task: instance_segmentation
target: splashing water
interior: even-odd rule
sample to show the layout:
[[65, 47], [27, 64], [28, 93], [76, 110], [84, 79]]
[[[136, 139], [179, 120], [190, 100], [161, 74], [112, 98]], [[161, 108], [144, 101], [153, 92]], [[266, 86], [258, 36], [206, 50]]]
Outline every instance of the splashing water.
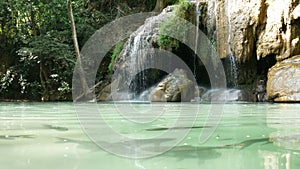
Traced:
[[230, 69], [230, 78], [232, 85], [233, 89], [234, 88], [238, 87], [238, 66], [237, 62], [236, 57], [232, 56], [234, 55], [229, 55], [228, 57]]
[[137, 168], [138, 169], [146, 169], [143, 165], [142, 166], [139, 160], [135, 160], [135, 165]]

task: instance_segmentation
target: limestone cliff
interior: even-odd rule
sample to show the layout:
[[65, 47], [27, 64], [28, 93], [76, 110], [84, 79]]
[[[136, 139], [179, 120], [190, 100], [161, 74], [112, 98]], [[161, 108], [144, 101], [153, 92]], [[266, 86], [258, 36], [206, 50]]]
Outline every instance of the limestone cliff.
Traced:
[[233, 54], [239, 61], [245, 62], [251, 59], [251, 57], [256, 57], [257, 60], [269, 56], [276, 56], [277, 60], [282, 60], [300, 53], [300, 39], [299, 0], [248, 0], [207, 0], [207, 5], [208, 7], [206, 20], [208, 32], [208, 35], [213, 36], [217, 43], [217, 50], [220, 57], [223, 58]]

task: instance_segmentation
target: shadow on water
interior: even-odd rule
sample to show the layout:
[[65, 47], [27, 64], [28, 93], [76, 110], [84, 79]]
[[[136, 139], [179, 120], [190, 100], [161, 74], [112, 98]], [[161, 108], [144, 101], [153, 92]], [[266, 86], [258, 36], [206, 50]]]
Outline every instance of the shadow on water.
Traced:
[[[180, 146], [176, 146], [170, 150], [163, 154], [163, 156], [168, 156], [173, 157], [178, 159], [176, 160], [182, 160], [188, 158], [199, 158], [199, 160], [204, 161], [202, 160], [217, 158], [221, 156], [221, 153], [218, 152], [218, 150], [225, 149], [231, 149], [242, 150], [253, 145], [258, 143], [262, 144], [266, 144], [273, 143], [267, 138], [263, 138], [261, 139], [253, 139], [233, 144], [229, 144], [225, 145], [209, 147], [196, 146], [186, 145]], [[146, 152], [151, 152], [155, 151], [157, 147], [166, 142], [172, 141], [172, 139], [166, 139], [142, 139], [144, 144], [149, 144], [149, 146], [145, 146], [139, 147], [134, 140], [130, 142], [117, 142], [113, 143], [105, 142], [101, 144], [113, 146], [117, 148], [125, 148], [122, 146], [127, 146], [128, 151], [129, 151], [135, 148], [141, 149]], [[85, 141], [66, 138], [56, 138], [59, 140], [55, 143], [73, 143], [78, 145], [78, 148], [90, 150], [91, 152], [102, 151], [100, 147], [92, 141]]]
[[166, 156], [176, 158], [177, 161], [182, 161], [182, 160], [195, 158], [199, 160], [199, 164], [208, 159], [212, 159], [221, 157], [221, 153], [217, 151], [214, 147], [202, 147], [187, 145], [183, 145], [185, 146], [177, 146], [172, 149], [164, 154]]
[[90, 152], [94, 152], [99, 151], [99, 146], [96, 145], [93, 141], [89, 140], [88, 141], [80, 140], [73, 139], [60, 137], [56, 137], [57, 141], [54, 143], [61, 144], [77, 144], [79, 149], [91, 150], [90, 151]]

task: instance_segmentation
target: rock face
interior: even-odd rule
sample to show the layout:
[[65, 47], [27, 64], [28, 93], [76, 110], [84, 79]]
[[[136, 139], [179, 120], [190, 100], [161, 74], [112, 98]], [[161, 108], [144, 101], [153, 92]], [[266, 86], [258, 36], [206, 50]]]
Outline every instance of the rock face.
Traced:
[[278, 63], [270, 69], [268, 74], [267, 89], [268, 98], [273, 100], [276, 102], [300, 102], [300, 55], [298, 55], [291, 58]]
[[192, 101], [190, 100], [194, 98], [194, 92], [195, 84], [187, 77], [187, 73], [182, 69], [175, 69], [173, 73], [170, 74], [159, 83], [156, 87], [151, 93], [150, 96], [150, 100], [154, 102], [171, 102], [188, 101]]
[[257, 58], [264, 57], [271, 55], [275, 55], [278, 61], [288, 58], [296, 54], [299, 54], [300, 50], [300, 29], [299, 31], [300, 26], [299, 19], [297, 22], [297, 12], [293, 10], [299, 5], [299, 0], [288, 0], [284, 1], [280, 0], [273, 0], [271, 1], [266, 1], [267, 6], [266, 11], [266, 21], [264, 31], [260, 32], [257, 44]]
[[218, 54], [222, 58], [232, 55], [242, 62], [246, 62], [252, 58], [260, 59], [269, 56], [276, 56], [277, 60], [282, 60], [297, 54], [300, 53], [300, 38], [299, 5], [299, 0], [250, 0], [208, 0], [207, 5], [206, 24], [209, 36], [216, 41]]
[[111, 92], [111, 84], [110, 84], [106, 86], [99, 92], [99, 95], [97, 101], [112, 101]]
[[207, 16], [207, 23], [208, 35], [212, 35], [216, 42], [216, 46], [218, 53], [221, 58], [224, 58], [230, 55], [236, 56], [238, 60], [244, 62], [248, 60], [253, 56], [253, 52], [255, 45], [255, 40], [258, 29], [264, 20], [264, 3], [260, 0], [238, 0], [240, 1], [232, 0], [211, 0], [207, 1], [208, 5]]

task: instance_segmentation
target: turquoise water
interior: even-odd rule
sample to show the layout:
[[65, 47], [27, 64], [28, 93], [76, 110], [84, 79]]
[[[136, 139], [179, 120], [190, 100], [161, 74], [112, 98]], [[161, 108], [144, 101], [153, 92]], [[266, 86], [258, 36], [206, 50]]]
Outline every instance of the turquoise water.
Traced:
[[[203, 143], [199, 141], [199, 136], [204, 129], [213, 129], [213, 126], [207, 125], [207, 119], [210, 108], [216, 105], [204, 104], [147, 104], [135, 103], [131, 104], [123, 103], [114, 104], [110, 103], [101, 103], [96, 104], [99, 116], [106, 122], [93, 132], [104, 140], [105, 144], [98, 140], [90, 141], [96, 137], [91, 136], [91, 132], [86, 133], [85, 122], [81, 120], [83, 116], [78, 119], [73, 103], [0, 103], [0, 168], [7, 169], [299, 169], [300, 163], [300, 104], [247, 104], [243, 103], [225, 104], [223, 108], [224, 113], [215, 130], [209, 135], [209, 139]], [[140, 121], [146, 119], [129, 119], [123, 114], [119, 115], [119, 109], [129, 107], [145, 116], [154, 107], [162, 112], [151, 121]], [[103, 130], [106, 126], [119, 135], [134, 139], [142, 139], [144, 144], [140, 145], [126, 143], [119, 140], [113, 141], [111, 135], [115, 133]], [[130, 158], [133, 153], [140, 153], [153, 156], [146, 158]], [[122, 145], [127, 146], [122, 153], [108, 152], [122, 149]], [[197, 117], [190, 118], [196, 109], [198, 112]], [[181, 138], [178, 143], [171, 142], [177, 138]], [[86, 117], [91, 120], [99, 117]], [[172, 133], [164, 137], [164, 133]], [[183, 122], [177, 125], [177, 121]]]

